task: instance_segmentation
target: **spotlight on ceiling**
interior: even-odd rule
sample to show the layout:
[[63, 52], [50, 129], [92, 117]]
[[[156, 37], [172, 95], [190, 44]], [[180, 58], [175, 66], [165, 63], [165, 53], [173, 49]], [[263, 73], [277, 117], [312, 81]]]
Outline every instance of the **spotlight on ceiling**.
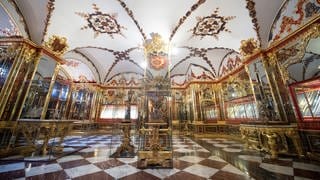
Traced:
[[180, 52], [179, 51], [177, 47], [172, 47], [171, 50], [171, 55], [175, 56], [176, 55]]
[[147, 65], [146, 61], [144, 61], [140, 63], [140, 66], [144, 69], [146, 69]]

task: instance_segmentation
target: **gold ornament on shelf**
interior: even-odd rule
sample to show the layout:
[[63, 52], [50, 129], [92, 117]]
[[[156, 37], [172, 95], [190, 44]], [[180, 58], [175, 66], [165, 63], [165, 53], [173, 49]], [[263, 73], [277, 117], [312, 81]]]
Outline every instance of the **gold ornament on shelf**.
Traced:
[[67, 40], [65, 37], [62, 37], [54, 35], [53, 36], [52, 35], [46, 43], [45, 41], [45, 47], [49, 49], [55, 54], [59, 56], [63, 55], [67, 50], [68, 49]]
[[255, 39], [251, 38], [247, 40], [242, 40], [241, 43], [239, 50], [240, 50], [240, 54], [244, 57], [249, 56], [258, 51], [259, 48], [258, 43]]

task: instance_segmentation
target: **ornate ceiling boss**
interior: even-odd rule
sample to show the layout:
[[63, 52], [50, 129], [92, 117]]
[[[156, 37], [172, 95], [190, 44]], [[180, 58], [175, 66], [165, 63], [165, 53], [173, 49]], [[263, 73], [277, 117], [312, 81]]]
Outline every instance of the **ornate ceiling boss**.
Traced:
[[218, 12], [219, 8], [215, 8], [217, 9], [209, 16], [203, 17], [197, 17], [197, 20], [198, 22], [194, 28], [190, 30], [193, 33], [192, 37], [196, 36], [200, 36], [202, 40], [205, 36], [212, 36], [217, 39], [218, 39], [218, 34], [223, 31], [227, 32], [231, 32], [230, 30], [226, 28], [226, 26], [227, 22], [235, 18], [235, 16], [229, 16], [225, 17], [218, 15]]
[[116, 13], [112, 14], [104, 13], [100, 11], [99, 6], [98, 8], [96, 4], [93, 4], [93, 9], [96, 11], [93, 13], [88, 13], [76, 12], [76, 14], [86, 19], [88, 24], [84, 26], [80, 29], [86, 29], [90, 28], [95, 32], [94, 37], [96, 37], [100, 34], [103, 33], [107, 33], [112, 39], [114, 34], [118, 34], [124, 37], [124, 36], [121, 31], [123, 29], [127, 29], [123, 26], [119, 25], [119, 24], [116, 19], [117, 18], [117, 14]]

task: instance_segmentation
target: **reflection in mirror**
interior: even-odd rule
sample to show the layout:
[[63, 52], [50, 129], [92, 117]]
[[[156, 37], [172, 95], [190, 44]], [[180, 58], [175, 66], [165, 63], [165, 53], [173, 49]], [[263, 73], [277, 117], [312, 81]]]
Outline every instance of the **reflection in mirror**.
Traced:
[[287, 70], [289, 74], [290, 91], [292, 96], [293, 102], [295, 106], [296, 113], [300, 121], [309, 121], [320, 120], [320, 82], [319, 78], [320, 74], [320, 48], [319, 50], [320, 42], [320, 38], [310, 40], [305, 50], [305, 53], [302, 60], [289, 65]]
[[7, 45], [3, 46], [2, 44], [0, 47], [0, 92], [7, 78], [10, 71], [12, 65], [14, 61], [14, 54], [8, 52], [12, 51], [11, 47]]
[[204, 122], [217, 122], [217, 121], [219, 117], [219, 100], [217, 94], [218, 93], [214, 91], [213, 86], [212, 84], [202, 84], [204, 85], [200, 85], [201, 93], [200, 99], [201, 107], [202, 118]]
[[278, 115], [278, 113], [275, 108], [269, 84], [263, 64], [261, 59], [257, 59], [249, 64], [248, 67], [248, 71], [247, 71], [250, 77], [252, 85], [253, 96], [256, 102], [257, 113], [257, 117], [259, 121], [264, 123], [268, 121], [277, 119]]
[[80, 84], [82, 83], [75, 85], [78, 87], [72, 92], [71, 97], [71, 106], [68, 119], [87, 120], [91, 119], [90, 118], [91, 106], [93, 98], [93, 91], [89, 89], [91, 88], [86, 87], [86, 84]]
[[39, 119], [40, 119], [45, 101], [49, 88], [52, 76], [54, 72], [54, 70], [56, 66], [56, 62], [50, 58], [46, 58], [42, 57], [40, 60], [37, 70], [37, 71], [32, 81], [31, 87], [30, 88], [29, 93], [23, 107], [22, 113], [20, 117], [22, 118]]
[[56, 78], [51, 94], [51, 96], [46, 114], [46, 119], [61, 119], [64, 117], [65, 117], [67, 102], [68, 95], [70, 92], [70, 82], [69, 82], [67, 77], [61, 69], [60, 70]]
[[298, 102], [298, 106], [302, 120], [320, 120], [320, 80], [316, 78], [316, 80], [295, 84], [293, 87], [297, 102]]
[[315, 38], [317, 39], [311, 39], [308, 44], [306, 48], [305, 53], [301, 61], [291, 64], [288, 66], [289, 80], [289, 84], [304, 81], [312, 78], [319, 77], [320, 73], [320, 47], [319, 49], [320, 43], [320, 38]]
[[253, 94], [248, 74], [243, 70], [244, 71], [241, 71], [234, 77], [229, 78], [229, 81], [223, 83], [224, 97], [224, 104], [226, 111], [227, 119], [230, 123], [234, 123], [245, 122], [257, 119], [259, 115], [258, 115], [256, 103], [255, 103]]

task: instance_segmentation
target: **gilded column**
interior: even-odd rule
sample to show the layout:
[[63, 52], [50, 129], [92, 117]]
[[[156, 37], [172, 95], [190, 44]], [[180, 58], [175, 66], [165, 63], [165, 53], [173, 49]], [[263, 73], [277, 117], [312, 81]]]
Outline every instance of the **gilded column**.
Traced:
[[[285, 110], [283, 106], [283, 102], [282, 101], [281, 96], [277, 82], [277, 78], [275, 75], [275, 71], [277, 67], [276, 64], [277, 59], [274, 53], [268, 53], [268, 55], [263, 57], [262, 62], [265, 69], [266, 76], [268, 81], [272, 96], [275, 108], [273, 109], [277, 112], [277, 116], [279, 117], [276, 117], [278, 121], [288, 122], [288, 119]], [[273, 122], [276, 119], [272, 119]]]
[[[0, 105], [0, 117], [1, 117], [5, 108], [7, 104], [6, 102], [7, 102], [14, 84], [18, 74], [20, 68], [22, 63], [25, 56], [26, 49], [29, 48], [25, 45], [20, 45], [21, 47], [18, 46], [16, 51], [18, 51], [16, 56], [15, 57], [14, 62], [12, 66], [8, 76], [5, 82], [1, 92], [0, 95], [0, 99], [2, 103]], [[14, 51], [14, 49], [11, 50]], [[11, 47], [14, 48], [16, 47]]]
[[272, 96], [274, 100], [274, 103], [278, 112], [280, 117], [279, 117], [281, 121], [290, 122], [294, 122], [295, 120], [294, 113], [293, 115], [293, 110], [290, 104], [289, 93], [286, 86], [283, 80], [287, 78], [286, 77], [282, 77], [281, 75], [277, 57], [275, 53], [268, 53], [268, 55], [263, 58], [263, 64], [265, 68], [267, 77], [271, 90]]
[[90, 109], [91, 109], [89, 117], [89, 121], [92, 121], [90, 120], [94, 119], [96, 112], [96, 103], [98, 100], [98, 94], [99, 90], [98, 87], [94, 87], [95, 89], [94, 88], [94, 93], [93, 95]]
[[[31, 88], [32, 82], [33, 79], [37, 70], [39, 62], [40, 62], [41, 53], [39, 50], [38, 52], [34, 54], [25, 60], [29, 63], [28, 71], [24, 79], [23, 87], [20, 88], [15, 105], [11, 114], [10, 120], [12, 120], [16, 118], [19, 118], [23, 109], [23, 106], [28, 96], [30, 88]], [[22, 92], [25, 88], [24, 87], [26, 86], [26, 89], [24, 94], [22, 94]], [[21, 101], [19, 102], [21, 95], [23, 96]], [[30, 76], [29, 78], [29, 73], [31, 70]], [[16, 113], [17, 110], [17, 115]]]
[[69, 86], [68, 95], [67, 94], [66, 105], [66, 110], [65, 110], [63, 115], [62, 118], [62, 119], [66, 119], [68, 118], [68, 114], [70, 111], [72, 97], [71, 99], [72, 96], [73, 84], [72, 82]]

